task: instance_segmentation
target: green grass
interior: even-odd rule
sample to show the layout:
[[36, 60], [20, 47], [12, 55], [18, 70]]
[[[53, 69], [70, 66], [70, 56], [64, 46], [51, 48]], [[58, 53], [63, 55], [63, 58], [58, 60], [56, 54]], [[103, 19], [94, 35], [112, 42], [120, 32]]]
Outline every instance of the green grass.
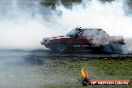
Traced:
[[[42, 85], [38, 88], [85, 88], [83, 87], [81, 86], [78, 80], [80, 76], [81, 76], [80, 71], [82, 67], [85, 67], [86, 70], [88, 70], [90, 79], [132, 79], [132, 61], [130, 60], [122, 60], [107, 58], [101, 58], [103, 59], [97, 58], [66, 58], [60, 57], [62, 58], [50, 58], [51, 62], [50, 64], [47, 64], [47, 68], [49, 68], [51, 69], [48, 69], [48, 73], [52, 75], [54, 78], [53, 74], [57, 75], [56, 81], [57, 80], [61, 80], [58, 82], [45, 85]], [[87, 86], [86, 88], [131, 88], [132, 86], [132, 85], [128, 85], [130, 86], [95, 86]]]
[[102, 70], [106, 75], [112, 76], [116, 76], [123, 79], [132, 79], [132, 61], [124, 60], [105, 60], [99, 61], [99, 59], [96, 63], [98, 70]]

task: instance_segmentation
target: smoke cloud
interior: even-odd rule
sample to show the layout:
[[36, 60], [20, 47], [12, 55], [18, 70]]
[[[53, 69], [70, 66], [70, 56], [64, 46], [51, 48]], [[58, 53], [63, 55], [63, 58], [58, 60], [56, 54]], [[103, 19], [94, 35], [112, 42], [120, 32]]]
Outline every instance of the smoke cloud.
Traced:
[[[125, 39], [130, 38], [132, 38], [132, 29], [131, 31], [132, 25], [132, 17], [130, 16], [126, 16], [123, 9], [123, 3], [118, 1], [113, 2], [109, 3], [102, 3], [96, 0], [83, 0], [81, 4], [73, 4], [71, 9], [65, 8], [62, 4], [56, 5], [56, 10], [42, 6], [39, 1], [33, 0], [29, 2], [25, 2], [21, 0], [6, 0], [1, 3], [0, 14], [0, 48], [9, 49], [7, 48], [27, 49], [35, 49], [42, 48], [41, 44], [40, 43], [43, 37], [55, 36], [60, 35], [64, 35], [69, 31], [78, 26], [84, 27], [87, 28], [101, 28], [105, 30], [109, 35], [116, 36], [122, 35]], [[128, 45], [131, 45], [130, 44], [127, 40]]]

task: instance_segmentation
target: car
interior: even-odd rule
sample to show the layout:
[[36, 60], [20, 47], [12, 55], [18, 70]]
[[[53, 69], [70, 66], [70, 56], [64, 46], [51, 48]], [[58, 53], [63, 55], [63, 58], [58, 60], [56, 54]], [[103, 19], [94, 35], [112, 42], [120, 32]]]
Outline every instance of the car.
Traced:
[[43, 41], [42, 39], [41, 44], [53, 51], [62, 52], [78, 50], [86, 50], [96, 52], [114, 53], [122, 53], [124, 50], [125, 44], [124, 40], [122, 36], [109, 36], [103, 29], [99, 28], [84, 28], [79, 27], [75, 28], [64, 36], [51, 37], [47, 38], [43, 38]]

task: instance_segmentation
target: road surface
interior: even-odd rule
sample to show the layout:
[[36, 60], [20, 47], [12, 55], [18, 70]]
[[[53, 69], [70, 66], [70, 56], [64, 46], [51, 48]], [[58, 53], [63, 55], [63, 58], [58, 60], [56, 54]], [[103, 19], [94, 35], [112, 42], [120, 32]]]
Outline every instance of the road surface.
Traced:
[[[86, 58], [87, 60], [84, 59], [84, 60], [79, 57], [95, 57], [95, 60], [100, 58], [96, 58], [97, 57], [123, 57], [124, 59], [127, 57], [131, 58], [132, 56], [132, 55], [126, 55], [110, 54], [112, 55], [106, 54], [95, 54], [87, 52], [76, 52], [62, 53], [58, 53], [52, 52], [48, 50], [34, 50], [30, 51], [20, 50], [0, 50], [0, 88], [50, 88], [49, 85], [50, 85], [54, 86], [55, 84], [58, 85], [67, 85], [68, 82], [69, 84], [70, 85], [75, 84], [79, 86], [80, 84], [78, 83], [77, 76], [75, 72], [75, 71], [78, 73], [80, 69], [77, 69], [78, 67], [80, 68], [83, 66], [83, 62], [84, 64], [89, 63], [91, 62], [90, 58]], [[95, 74], [94, 70], [94, 66], [89, 66], [89, 70], [91, 73], [89, 74]], [[101, 77], [96, 74], [97, 75], [93, 77], [96, 78]], [[48, 85], [47, 86], [47, 87], [44, 86]], [[77, 60], [76, 58], [77, 56]]]
[[53, 52], [49, 50], [34, 50], [29, 52], [31, 53], [31, 54], [35, 56], [51, 57], [95, 57], [93, 58], [100, 57], [104, 57], [102, 58], [106, 57], [110, 57], [114, 58], [118, 57], [121, 58], [119, 57], [123, 58], [130, 57], [131, 59], [132, 55], [132, 54], [111, 54], [97, 53], [93, 53], [88, 51], [84, 51], [78, 52], [80, 51], [69, 52], [61, 53], [57, 52]]

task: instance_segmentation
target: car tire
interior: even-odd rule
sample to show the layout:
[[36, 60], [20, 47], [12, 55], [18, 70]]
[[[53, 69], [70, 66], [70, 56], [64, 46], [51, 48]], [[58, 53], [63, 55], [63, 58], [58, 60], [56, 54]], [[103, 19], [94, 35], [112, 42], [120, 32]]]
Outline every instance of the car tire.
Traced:
[[110, 44], [106, 45], [105, 44], [102, 48], [102, 51], [106, 53], [114, 53], [113, 50], [114, 52], [112, 45]]
[[64, 52], [66, 50], [66, 46], [63, 44], [58, 44], [56, 48], [56, 51], [60, 52]]
[[109, 43], [111, 44], [105, 45], [104, 45], [102, 50], [107, 53], [111, 53], [120, 54], [124, 53], [125, 49], [124, 51], [125, 47], [124, 49], [125, 45], [117, 44]]
[[113, 44], [112, 47], [113, 51], [118, 54], [127, 54], [128, 52], [127, 46], [126, 45], [118, 44]]

